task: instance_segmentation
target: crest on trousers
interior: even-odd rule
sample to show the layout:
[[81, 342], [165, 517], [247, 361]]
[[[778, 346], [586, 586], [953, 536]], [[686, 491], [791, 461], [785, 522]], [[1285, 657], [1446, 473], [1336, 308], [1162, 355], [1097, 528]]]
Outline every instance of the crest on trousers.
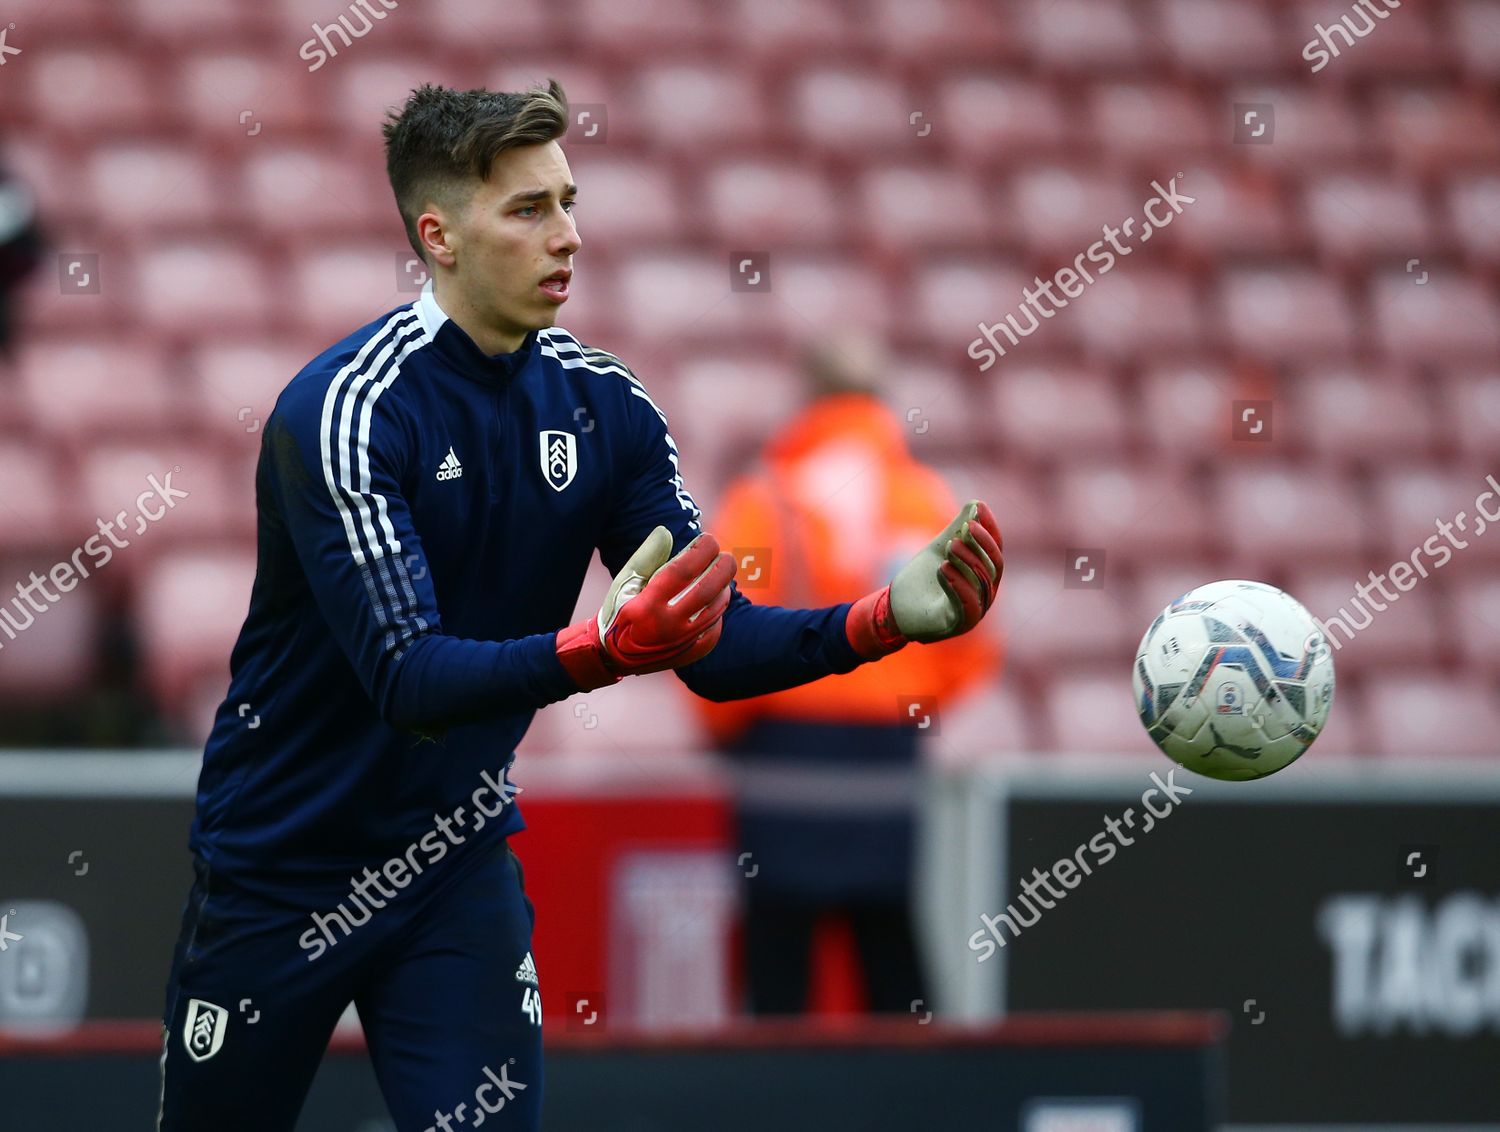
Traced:
[[544, 430], [539, 433], [540, 466], [544, 477], [554, 490], [561, 492], [573, 481], [577, 468], [577, 443], [574, 434], [560, 430]]
[[197, 1062], [205, 1061], [218, 1052], [222, 1045], [227, 1027], [228, 1012], [223, 1008], [200, 999], [189, 999], [183, 1034], [185, 1046], [190, 1057]]

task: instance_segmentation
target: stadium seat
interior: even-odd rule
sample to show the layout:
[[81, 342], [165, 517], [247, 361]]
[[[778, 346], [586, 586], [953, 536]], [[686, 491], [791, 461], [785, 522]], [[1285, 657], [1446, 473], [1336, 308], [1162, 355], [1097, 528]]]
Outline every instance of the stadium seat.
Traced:
[[146, 648], [147, 679], [160, 703], [172, 712], [180, 708], [193, 683], [207, 672], [225, 673], [223, 688], [227, 688], [228, 657], [247, 613], [255, 566], [254, 551], [247, 548], [185, 548], [159, 555], [150, 570], [142, 575], [136, 598], [136, 617]]
[[[704, 179], [704, 200], [715, 241], [732, 247], [769, 249], [849, 237], [850, 209], [836, 195], [833, 185], [814, 168], [799, 162], [727, 159], [713, 164]], [[674, 210], [663, 210], [662, 215], [681, 215]], [[638, 203], [630, 206], [639, 213]], [[635, 188], [636, 200], [641, 188]]]
[[[1288, 8], [1289, 32], [1277, 46], [1306, 60], [1302, 52], [1309, 41], [1316, 39], [1329, 57], [1313, 80], [1358, 81], [1372, 77], [1391, 81], [1426, 73], [1441, 74], [1447, 63], [1447, 56], [1430, 19], [1431, 6], [1400, 4], [1401, 11], [1385, 10], [1385, 17], [1371, 16], [1363, 6], [1332, 5], [1316, 0], [1305, 0]], [[1345, 43], [1345, 37], [1331, 29], [1340, 25], [1354, 36], [1352, 43]], [[1334, 58], [1326, 43], [1333, 42], [1339, 50]], [[1327, 37], [1317, 35], [1318, 26], [1329, 29]], [[1308, 65], [1315, 65], [1318, 58], [1315, 52]]]
[[199, 425], [236, 442], [258, 447], [259, 435], [280, 393], [313, 356], [299, 346], [250, 338], [207, 342], [192, 350], [187, 359], [194, 414]]
[[1064, 72], [1081, 72], [1092, 75], [1113, 70], [1134, 72], [1162, 55], [1161, 41], [1143, 31], [1133, 7], [1125, 5], [1103, 6], [1083, 0], [1022, 0], [1016, 13], [1023, 43], [1032, 57], [1048, 69]]
[[931, 122], [918, 121], [913, 127], [914, 134], [927, 124], [932, 126], [928, 136], [957, 155], [967, 166], [1009, 170], [1015, 161], [1042, 153], [1068, 153], [1081, 134], [1077, 116], [1068, 108], [1068, 102], [1047, 83], [1028, 78], [996, 75], [992, 68], [943, 78], [938, 82], [935, 112], [928, 112]]
[[93, 439], [101, 435], [146, 431], [159, 433], [183, 427], [192, 419], [183, 404], [166, 352], [144, 339], [111, 340], [79, 337], [64, 339], [48, 337], [32, 340], [23, 349], [18, 360], [19, 391], [29, 420], [50, 435], [76, 439]]
[[1108, 557], [1102, 565], [1102, 588], [1069, 588], [1067, 578], [1088, 576], [1072, 569], [1066, 555], [1040, 556], [1023, 552], [1023, 560], [1007, 563], [997, 605], [1006, 642], [1007, 665], [1045, 678], [1075, 668], [1116, 671], [1128, 680], [1134, 649], [1145, 626], [1128, 624], [1124, 618], [1127, 581], [1121, 576], [1107, 572]]
[[794, 369], [751, 353], [741, 355], [721, 353], [695, 355], [676, 368], [669, 393], [660, 391], [647, 377], [648, 387], [667, 414], [674, 434], [697, 469], [707, 472], [707, 464], [731, 453], [759, 447], [799, 410], [804, 396], [800, 378]]
[[1493, 111], [1477, 96], [1434, 86], [1427, 88], [1420, 87], [1384, 88], [1377, 91], [1373, 101], [1376, 127], [1387, 148], [1402, 167], [1423, 172], [1482, 162], [1494, 163], [1500, 159], [1500, 131]]
[[653, 678], [630, 680], [608, 690], [575, 697], [539, 711], [526, 740], [528, 750], [574, 754], [594, 753], [641, 762], [645, 770], [652, 758], [668, 755], [703, 752], [709, 749], [708, 737], [690, 702], [691, 695], [675, 676], [665, 672]]
[[170, 44], [174, 50], [187, 49], [212, 41], [237, 42], [271, 31], [274, 26], [268, 11], [260, 5], [233, 2], [205, 5], [192, 0], [130, 0], [125, 6], [131, 25], [139, 35]]
[[415, 302], [418, 290], [397, 273], [402, 263], [411, 258], [411, 249], [403, 244], [350, 241], [328, 245], [319, 243], [294, 254], [282, 269], [294, 316], [307, 330], [320, 329], [333, 341], [399, 307]]
[[[1492, 567], [1500, 552], [1500, 528], [1480, 533], [1475, 500], [1489, 489], [1485, 477], [1490, 467], [1482, 464], [1474, 468], [1421, 466], [1384, 468], [1375, 474], [1373, 485], [1374, 508], [1382, 523], [1385, 549], [1393, 558], [1410, 558], [1418, 548], [1424, 548], [1423, 559], [1432, 567], [1455, 573]], [[1451, 524], [1452, 535], [1443, 536], [1438, 526], [1439, 520]], [[1500, 507], [1494, 498], [1482, 504], [1492, 515]], [[1500, 526], [1486, 522], [1486, 528]], [[1431, 552], [1425, 546], [1431, 538]], [[1438, 568], [1438, 559], [1446, 564]]]
[[1479, 369], [1458, 369], [1449, 373], [1443, 383], [1446, 394], [1447, 418], [1443, 423], [1443, 436], [1447, 445], [1475, 462], [1493, 458], [1495, 451], [1495, 438], [1500, 435], [1500, 370], [1483, 368]]
[[1463, 69], [1469, 77], [1493, 83], [1500, 75], [1500, 26], [1494, 7], [1486, 0], [1450, 0], [1447, 11], [1450, 40], [1448, 47], [1449, 57], [1461, 61]]
[[1366, 549], [1373, 541], [1372, 525], [1362, 501], [1349, 481], [1333, 472], [1316, 467], [1296, 468], [1283, 462], [1273, 466], [1226, 465], [1218, 473], [1217, 505], [1210, 510], [1228, 547], [1245, 566], [1257, 573], [1280, 561], [1302, 557], [1337, 557]]
[[[202, 138], [240, 142], [270, 143], [308, 130], [319, 119], [303, 68], [268, 68], [261, 57], [241, 46], [197, 49], [179, 58], [173, 97], [193, 129]], [[255, 148], [246, 144], [241, 152]]]
[[0, 438], [0, 547], [8, 551], [40, 547], [75, 546], [94, 532], [92, 520], [78, 503], [70, 469], [58, 459], [52, 447], [33, 438]]
[[375, 178], [355, 160], [336, 149], [314, 145], [282, 144], [261, 146], [245, 145], [241, 179], [248, 219], [266, 233], [282, 234], [300, 243], [333, 235], [369, 235], [382, 230], [390, 234], [392, 256], [408, 250], [400, 218], [389, 186], [383, 177]]
[[[742, 330], [748, 325], [764, 328], [770, 321], [769, 304], [777, 301], [773, 293], [731, 293], [731, 257], [691, 251], [659, 251], [632, 257], [619, 268], [617, 291], [622, 320], [637, 334], [660, 341], [689, 331], [704, 337]], [[779, 263], [772, 259], [774, 286]]]
[[777, 0], [773, 4], [760, 0], [737, 0], [732, 18], [732, 35], [735, 41], [746, 44], [759, 58], [780, 61], [790, 58], [796, 61], [824, 55], [828, 44], [848, 42], [858, 26], [840, 7], [814, 0]]
[[1449, 239], [1471, 259], [1489, 265], [1500, 264], [1500, 174], [1493, 172], [1458, 174], [1448, 182], [1446, 197]]
[[[864, 15], [869, 23], [862, 23], [860, 30], [872, 34], [879, 50], [921, 59], [934, 68], [945, 68], [959, 62], [972, 61], [993, 65], [1014, 52], [1013, 32], [994, 7], [979, 0], [877, 0]], [[860, 40], [856, 32], [845, 42]]]
[[998, 377], [987, 384], [1001, 438], [1001, 450], [1009, 456], [1024, 455], [1063, 462], [1077, 452], [1104, 454], [1120, 451], [1132, 438], [1131, 420], [1118, 387], [1103, 370], [1041, 364], [1018, 357], [1015, 361], [1004, 360]]
[[1393, 358], [1420, 364], [1438, 355], [1452, 359], [1492, 360], [1500, 347], [1500, 312], [1490, 286], [1480, 279], [1435, 267], [1431, 271], [1409, 272], [1394, 267], [1374, 275], [1369, 284], [1369, 304], [1381, 347]]
[[1435, 241], [1430, 211], [1416, 183], [1388, 175], [1332, 174], [1312, 178], [1307, 186], [1305, 200], [1305, 223], [1322, 252], [1338, 260], [1396, 256], [1404, 259], [1411, 250], [1431, 247]]
[[[1128, 185], [1123, 178], [1103, 170], [1052, 165], [1036, 165], [1023, 169], [1014, 176], [1010, 189], [1019, 237], [1036, 253], [1059, 256], [1061, 263], [1071, 263], [1074, 257], [1105, 239], [1103, 229], [1106, 223], [1119, 230], [1127, 218], [1136, 218], [1131, 233], [1139, 234], [1139, 214], [1144, 201], [1153, 194], [1147, 184]], [[1134, 241], [1131, 235], [1115, 237], [1128, 249]]]
[[[470, 43], [484, 45], [487, 54], [492, 45], [507, 53], [521, 57], [534, 50], [546, 50], [565, 34], [565, 25], [558, 17], [559, 7], [544, 0], [508, 0], [502, 5], [475, 4], [470, 0], [429, 0], [424, 6], [425, 17], [432, 23], [431, 31], [436, 42], [444, 45]], [[520, 88], [503, 87], [507, 90]]]
[[1070, 546], [1100, 546], [1122, 559], [1149, 559], [1169, 548], [1172, 555], [1197, 555], [1210, 549], [1209, 541], [1213, 532], [1206, 520], [1207, 504], [1199, 484], [1172, 468], [1138, 464], [1088, 465], [1065, 461], [1060, 468], [1056, 502], [1061, 513], [1065, 539]]
[[1246, 388], [1229, 367], [1217, 360], [1157, 363], [1142, 370], [1140, 395], [1141, 419], [1155, 459], [1177, 463], [1227, 452], [1230, 448], [1233, 401], [1256, 398], [1256, 391]]
[[953, 704], [939, 704], [936, 735], [930, 733], [923, 738], [923, 756], [928, 765], [951, 767], [973, 764], [995, 754], [1031, 753], [1037, 750], [1036, 727], [1019, 688], [1002, 675], [998, 681], [992, 679], [975, 686]]
[[[1095, 276], [1095, 283], [1068, 304], [1077, 309], [1064, 311], [1090, 354], [1102, 361], [1145, 355], [1180, 355], [1198, 347], [1206, 335], [1194, 282], [1179, 271], [1168, 271], [1143, 265], [1106, 276]], [[1073, 289], [1086, 285], [1086, 281], [1072, 280]]]
[[128, 52], [100, 45], [74, 50], [37, 51], [27, 67], [18, 70], [16, 82], [30, 82], [29, 102], [46, 130], [56, 138], [71, 136], [91, 137], [90, 130], [117, 135], [124, 128], [151, 124], [161, 118], [163, 104], [157, 96], [154, 69], [145, 66]]
[[1266, 106], [1271, 107], [1266, 127], [1270, 140], [1260, 144], [1247, 137], [1236, 146], [1245, 162], [1299, 173], [1308, 168], [1324, 169], [1345, 164], [1375, 148], [1371, 130], [1344, 89], [1321, 84], [1242, 83], [1229, 88], [1222, 100], [1224, 135], [1234, 141], [1236, 125], [1234, 116], [1259, 115], [1240, 130], [1247, 134], [1259, 130]]
[[[233, 528], [232, 506], [243, 507], [244, 497], [234, 497], [225, 480], [225, 456], [217, 446], [167, 439], [133, 444], [118, 439], [101, 443], [85, 452], [81, 469], [82, 501], [89, 514], [109, 519], [124, 511], [124, 522], [115, 526], [122, 532], [119, 556], [131, 569], [147, 573], [145, 562], [163, 545], [223, 534]], [[188, 492], [187, 498], [172, 500], [170, 508], [152, 489], [151, 476], [169, 489]]]
[[1286, 383], [1287, 409], [1278, 422], [1283, 436], [1324, 458], [1366, 462], [1374, 466], [1426, 457], [1434, 441], [1434, 405], [1438, 391], [1429, 384], [1420, 384], [1401, 369], [1336, 365], [1295, 371]]
[[1219, 290], [1220, 310], [1232, 344], [1244, 352], [1301, 362], [1310, 356], [1346, 356], [1353, 345], [1356, 326], [1354, 311], [1338, 282], [1310, 267], [1288, 263], [1275, 267], [1231, 267], [1222, 274]]
[[[871, 272], [859, 261], [836, 255], [811, 255], [797, 251], [773, 259], [772, 285], [775, 303], [765, 311], [788, 338], [804, 338], [831, 326], [846, 326], [886, 333], [896, 322], [896, 308], [884, 277]], [[773, 297], [769, 295], [735, 294], [731, 300], [740, 302]]]
[[[61, 702], [80, 692], [92, 674], [98, 626], [99, 586], [80, 576], [71, 564], [72, 549], [53, 549], [17, 557], [9, 553], [0, 563], [0, 609], [7, 619], [0, 633], [0, 699]], [[28, 583], [33, 573], [45, 581], [30, 590], [32, 601], [18, 595], [14, 586]], [[67, 563], [67, 573], [57, 572], [69, 589], [65, 590], [52, 579], [54, 568]], [[85, 568], [94, 560], [85, 555], [80, 561]]]
[[1227, 257], [1245, 253], [1278, 256], [1289, 252], [1295, 238], [1278, 180], [1270, 171], [1246, 167], [1231, 167], [1187, 159], [1179, 190], [1194, 198], [1185, 222], [1172, 225], [1168, 245], [1205, 258]]
[[[1294, 570], [1286, 580], [1286, 590], [1318, 617], [1332, 643], [1338, 674], [1379, 668], [1388, 671], [1425, 669], [1443, 659], [1444, 647], [1453, 639], [1443, 611], [1445, 604], [1429, 579], [1414, 578], [1405, 593], [1387, 579], [1384, 593], [1396, 595], [1396, 601], [1387, 600], [1369, 578], [1370, 564], [1361, 561], [1343, 570], [1314, 573]], [[1363, 582], [1365, 591], [1355, 590]]]
[[[381, 161], [381, 126], [388, 114], [401, 108], [413, 90], [434, 79], [430, 57], [416, 51], [404, 38], [399, 23], [372, 28], [366, 41], [358, 41], [348, 49], [340, 48], [340, 55], [310, 77], [314, 103], [323, 112], [323, 128], [356, 144], [366, 163]], [[461, 57], [444, 64], [443, 83], [465, 90], [477, 76]], [[323, 23], [328, 24], [333, 13], [326, 13]], [[384, 53], [378, 57], [368, 47]]]
[[608, 147], [583, 147], [568, 155], [572, 174], [580, 188], [575, 207], [575, 220], [587, 257], [604, 249], [613, 254], [626, 254], [647, 243], [691, 239], [703, 233], [703, 217], [670, 166], [662, 162], [616, 156]]
[[1440, 756], [1483, 756], [1493, 759], [1497, 752], [1497, 737], [1500, 733], [1500, 693], [1492, 681], [1476, 676], [1425, 675], [1410, 672], [1370, 678], [1364, 700], [1370, 723], [1367, 731], [1377, 753], [1410, 762]]
[[1206, 74], [1216, 79], [1227, 73], [1273, 73], [1285, 69], [1284, 54], [1276, 33], [1276, 13], [1265, 6], [1241, 4], [1230, 0], [1160, 0], [1158, 7], [1161, 36], [1170, 46], [1173, 65], [1186, 73]]
[[720, 61], [714, 65], [691, 63], [660, 65], [645, 69], [636, 77], [627, 97], [630, 113], [645, 142], [663, 151], [686, 150], [700, 158], [706, 149], [739, 151], [757, 144], [764, 137], [768, 116], [763, 93], [752, 72]]
[[853, 153], [863, 156], [881, 152], [899, 152], [914, 160], [929, 152], [928, 138], [920, 135], [921, 123], [912, 124], [910, 117], [919, 107], [912, 94], [885, 70], [862, 70], [817, 66], [792, 78], [789, 115], [801, 133], [805, 144], [812, 152]]
[[251, 250], [236, 244], [213, 241], [203, 243], [177, 241], [146, 246], [137, 254], [132, 285], [128, 288], [139, 324], [167, 333], [215, 333], [232, 329], [241, 332], [266, 325], [270, 314], [271, 283]]
[[1065, 673], [1051, 682], [1044, 691], [1045, 743], [1050, 749], [1065, 753], [1140, 758], [1142, 765], [1165, 773], [1172, 765], [1158, 750], [1142, 726], [1135, 706], [1128, 661], [1123, 666], [1113, 665], [1107, 674]]
[[690, 0], [642, 0], [629, 4], [620, 4], [613, 0], [580, 0], [574, 18], [576, 26], [588, 29], [588, 39], [594, 44], [617, 53], [623, 58], [640, 59], [671, 48], [686, 53], [699, 49], [718, 47], [714, 54], [721, 55], [726, 33], [721, 21], [710, 16], [711, 8]]
[[882, 398], [904, 423], [904, 436], [911, 449], [921, 458], [955, 450], [976, 453], [987, 446], [993, 437], [992, 423], [981, 409], [982, 401], [971, 387], [968, 372], [938, 364], [925, 357], [895, 358], [882, 384]]
[[206, 227], [218, 218], [224, 186], [214, 183], [203, 156], [189, 147], [175, 144], [118, 142], [94, 148], [88, 163], [88, 190], [96, 221], [123, 229], [136, 228], [178, 237], [186, 230]]
[[1488, 672], [1492, 678], [1500, 679], [1500, 573], [1487, 572], [1455, 577], [1450, 588], [1453, 626], [1465, 671]]
[[[905, 309], [910, 312], [912, 322], [937, 341], [966, 350], [969, 342], [980, 336], [979, 324], [999, 324], [1009, 315], [1016, 316], [1023, 330], [1030, 324], [1017, 313], [1023, 301], [1023, 289], [1032, 283], [1016, 263], [968, 255], [962, 256], [937, 256], [917, 266], [912, 274]], [[1019, 357], [1033, 346], [1023, 338], [1014, 348], [1002, 332], [996, 330], [996, 338], [1007, 351], [1014, 349]], [[1059, 336], [1052, 335], [1050, 325], [1045, 332], [1051, 346], [1056, 349]], [[1000, 358], [999, 365], [1009, 364], [1008, 359]], [[989, 380], [996, 375], [992, 367]]]
[[[910, 251], [925, 259], [938, 249], [970, 251], [977, 243], [992, 242], [1007, 235], [1007, 218], [989, 207], [985, 190], [978, 179], [951, 167], [881, 165], [868, 170], [861, 177], [859, 189], [859, 242], [862, 247]], [[836, 227], [810, 217], [804, 221], [806, 234], [821, 236], [829, 233], [843, 236], [848, 213], [840, 208]], [[795, 189], [788, 195], [801, 203], [808, 198]], [[779, 213], [785, 211], [779, 199], [771, 198]]]
[[[1088, 97], [1094, 136], [1104, 153], [1112, 157], [1144, 160], [1169, 159], [1174, 162], [1181, 161], [1184, 151], [1200, 150], [1219, 140], [1223, 129], [1215, 130], [1203, 105], [1190, 91], [1179, 85], [1135, 80], [1096, 84], [1089, 92]], [[1181, 166], [1172, 164], [1173, 171]]]

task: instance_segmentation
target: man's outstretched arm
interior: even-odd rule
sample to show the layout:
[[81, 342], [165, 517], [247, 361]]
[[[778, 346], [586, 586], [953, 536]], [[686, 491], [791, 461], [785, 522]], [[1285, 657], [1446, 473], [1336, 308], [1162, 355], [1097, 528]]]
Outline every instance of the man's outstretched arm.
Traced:
[[710, 654], [676, 673], [696, 695], [718, 702], [752, 697], [796, 687], [886, 656], [912, 642], [930, 643], [963, 634], [974, 628], [992, 605], [1004, 567], [1000, 531], [987, 504], [970, 500], [948, 526], [885, 586], [855, 601], [811, 610], [755, 605], [737, 591], [725, 613], [719, 643]]

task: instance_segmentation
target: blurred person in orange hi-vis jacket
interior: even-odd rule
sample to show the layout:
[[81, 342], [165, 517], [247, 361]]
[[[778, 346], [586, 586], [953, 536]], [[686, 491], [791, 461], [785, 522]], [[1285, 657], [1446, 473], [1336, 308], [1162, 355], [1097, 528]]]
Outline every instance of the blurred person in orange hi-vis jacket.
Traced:
[[[717, 703], [693, 698], [717, 747], [731, 758], [735, 772], [739, 848], [758, 866], [746, 887], [745, 957], [749, 1007], [754, 1014], [794, 1014], [808, 1009], [813, 933], [825, 916], [844, 916], [857, 947], [867, 1000], [876, 1012], [906, 1012], [925, 992], [910, 899], [921, 711], [939, 701], [945, 709], [998, 675], [1001, 650], [993, 631], [972, 633], [918, 649], [908, 648], [845, 674], [753, 699]], [[766, 445], [755, 467], [728, 485], [713, 527], [738, 562], [737, 583], [753, 601], [814, 608], [885, 584], [954, 512], [956, 499], [939, 475], [910, 455], [900, 417], [878, 395], [886, 359], [881, 344], [866, 335], [825, 337], [805, 358], [810, 400]]]

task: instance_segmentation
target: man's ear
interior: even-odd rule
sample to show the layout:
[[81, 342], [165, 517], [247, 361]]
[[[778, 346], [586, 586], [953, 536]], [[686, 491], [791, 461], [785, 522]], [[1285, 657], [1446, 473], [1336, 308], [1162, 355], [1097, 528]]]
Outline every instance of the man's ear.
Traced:
[[456, 245], [455, 234], [443, 211], [429, 202], [427, 210], [423, 212], [416, 222], [417, 235], [430, 262], [452, 269], [456, 261]]

